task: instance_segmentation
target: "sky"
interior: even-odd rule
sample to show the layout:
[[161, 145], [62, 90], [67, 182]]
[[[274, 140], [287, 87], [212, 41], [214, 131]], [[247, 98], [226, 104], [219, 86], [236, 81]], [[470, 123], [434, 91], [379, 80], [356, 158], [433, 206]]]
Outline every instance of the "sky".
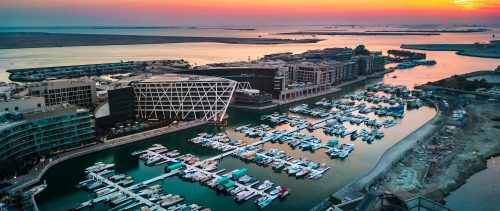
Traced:
[[0, 27], [5, 26], [76, 26], [80, 25], [97, 26], [189, 26], [198, 26], [211, 25], [215, 26], [236, 25], [255, 25], [344, 24], [430, 24], [453, 23], [472, 23], [500, 25], [500, 0], [352, 0], [0, 0]]

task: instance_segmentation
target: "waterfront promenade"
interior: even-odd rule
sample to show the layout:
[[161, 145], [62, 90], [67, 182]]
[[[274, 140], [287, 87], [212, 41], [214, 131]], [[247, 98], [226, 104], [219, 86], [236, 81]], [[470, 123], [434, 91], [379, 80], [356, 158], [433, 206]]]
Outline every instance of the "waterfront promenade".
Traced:
[[342, 88], [350, 85], [364, 81], [368, 79], [382, 77], [386, 74], [394, 71], [394, 69], [389, 69], [380, 72], [376, 72], [369, 75], [363, 76], [358, 76], [356, 79], [348, 81], [343, 82], [334, 86], [330, 89], [322, 92], [312, 94], [303, 96], [304, 97], [299, 97], [289, 100], [273, 100], [273, 102], [279, 105], [283, 105], [300, 101], [309, 99], [326, 95], [342, 91]]
[[31, 169], [29, 173], [9, 180], [5, 180], [1, 182], [13, 184], [10, 186], [1, 191], [15, 192], [22, 190], [40, 181], [44, 173], [53, 166], [68, 159], [74, 158], [103, 150], [122, 145], [131, 143], [142, 140], [151, 138], [162, 135], [187, 129], [200, 126], [207, 124], [207, 121], [196, 120], [194, 121], [177, 123], [175, 126], [168, 126], [150, 130], [138, 133], [116, 138], [108, 140], [106, 142], [62, 153], [46, 159], [45, 162], [38, 164]]

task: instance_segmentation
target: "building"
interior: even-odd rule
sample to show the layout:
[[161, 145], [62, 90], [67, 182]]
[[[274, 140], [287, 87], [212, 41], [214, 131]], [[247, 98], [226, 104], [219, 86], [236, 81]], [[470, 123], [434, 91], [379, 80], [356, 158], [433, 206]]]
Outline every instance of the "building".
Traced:
[[276, 65], [255, 64], [254, 66], [248, 64], [244, 67], [213, 67], [205, 69], [193, 70], [187, 71], [183, 71], [183, 73], [190, 74], [222, 77], [239, 82], [248, 82], [253, 89], [257, 89], [263, 92], [272, 94], [272, 97], [276, 99], [280, 94], [281, 91], [285, 90], [290, 78], [290, 73], [288, 67], [284, 66]]
[[129, 86], [122, 86], [107, 90], [108, 101], [98, 106], [95, 111], [94, 114], [96, 118], [96, 124], [98, 128], [103, 130], [112, 128], [118, 123], [136, 119], [135, 103], [135, 96], [133, 87]]
[[234, 92], [237, 82], [229, 79], [209, 76], [204, 76], [180, 74], [166, 74], [152, 76], [141, 80], [133, 81], [129, 84], [134, 88], [137, 115], [140, 119], [149, 120], [175, 120], [173, 119], [187, 120], [198, 119], [210, 121], [222, 121]]
[[45, 106], [45, 101], [43, 97], [25, 97], [27, 98], [19, 99], [14, 99], [2, 101], [0, 101], [0, 112], [5, 111], [5, 112], [14, 111], [18, 112], [23, 110], [35, 108], [39, 108], [43, 106]]
[[237, 105], [250, 106], [267, 106], [272, 104], [272, 96], [271, 94], [263, 93], [258, 90], [252, 89], [241, 89], [243, 90], [239, 90], [235, 91], [235, 104]]
[[95, 140], [95, 128], [93, 116], [87, 109], [80, 109], [75, 106], [67, 104], [59, 104], [55, 105], [38, 107], [38, 105], [34, 105], [30, 108], [26, 107], [22, 110], [16, 111], [4, 111], [0, 112], [0, 163], [8, 162], [9, 163], [26, 160], [36, 159], [43, 155], [49, 155], [72, 147], [76, 147]]
[[293, 65], [290, 66], [291, 76], [292, 74], [291, 80], [298, 82], [303, 82], [312, 85], [316, 85], [329, 86], [340, 83], [344, 81], [355, 79], [357, 76], [357, 64], [353, 62], [347, 62], [329, 61], [327, 62], [316, 63], [310, 62], [304, 62]]
[[50, 78], [62, 79], [63, 78], [75, 78], [85, 76], [108, 74], [123, 73], [132, 71], [137, 70], [142, 70], [146, 68], [143, 62], [130, 61], [130, 62], [109, 63], [81, 65], [67, 66], [48, 67], [32, 68], [22, 69], [6, 70], [10, 73], [9, 78], [14, 81], [30, 82], [47, 80]]
[[45, 97], [45, 105], [54, 105], [64, 103], [68, 103], [79, 107], [90, 108], [94, 106], [97, 102], [96, 86], [95, 82], [91, 80], [75, 79], [64, 79], [60, 80], [54, 80], [35, 83], [28, 85], [29, 93], [30, 96], [41, 97]]
[[292, 73], [292, 80], [296, 82], [302, 82], [311, 85], [331, 85], [333, 81], [333, 77], [332, 70], [331, 66], [329, 64], [319, 63], [306, 62], [302, 62], [294, 65], [290, 65], [290, 69]]
[[358, 74], [361, 75], [366, 75], [370, 74], [374, 72], [381, 71], [385, 70], [385, 57], [382, 56], [378, 54], [372, 54], [368, 55], [362, 55], [357, 57], [358, 70]]

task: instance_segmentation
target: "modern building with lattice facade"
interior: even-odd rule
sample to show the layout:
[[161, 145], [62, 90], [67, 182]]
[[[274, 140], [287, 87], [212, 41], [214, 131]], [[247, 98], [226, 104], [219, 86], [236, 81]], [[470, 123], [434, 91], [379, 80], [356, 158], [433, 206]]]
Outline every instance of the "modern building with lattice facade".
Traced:
[[151, 76], [141, 80], [133, 81], [130, 84], [134, 89], [136, 104], [136, 111], [140, 119], [147, 120], [190, 120], [197, 119], [209, 121], [222, 121], [234, 92], [237, 82], [229, 79], [209, 76], [204, 76], [180, 74], [165, 74]]

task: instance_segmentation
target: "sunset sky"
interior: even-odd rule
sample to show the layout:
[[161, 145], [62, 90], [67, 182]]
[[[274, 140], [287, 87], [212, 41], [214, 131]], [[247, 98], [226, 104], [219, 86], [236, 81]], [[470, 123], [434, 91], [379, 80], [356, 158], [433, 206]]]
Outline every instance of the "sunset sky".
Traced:
[[100, 25], [243, 25], [300, 24], [355, 24], [428, 23], [477, 23], [500, 24], [500, 0], [420, 0], [416, 1], [404, 0], [181, 0], [34, 0], [0, 0], [0, 26], [39, 26]]

